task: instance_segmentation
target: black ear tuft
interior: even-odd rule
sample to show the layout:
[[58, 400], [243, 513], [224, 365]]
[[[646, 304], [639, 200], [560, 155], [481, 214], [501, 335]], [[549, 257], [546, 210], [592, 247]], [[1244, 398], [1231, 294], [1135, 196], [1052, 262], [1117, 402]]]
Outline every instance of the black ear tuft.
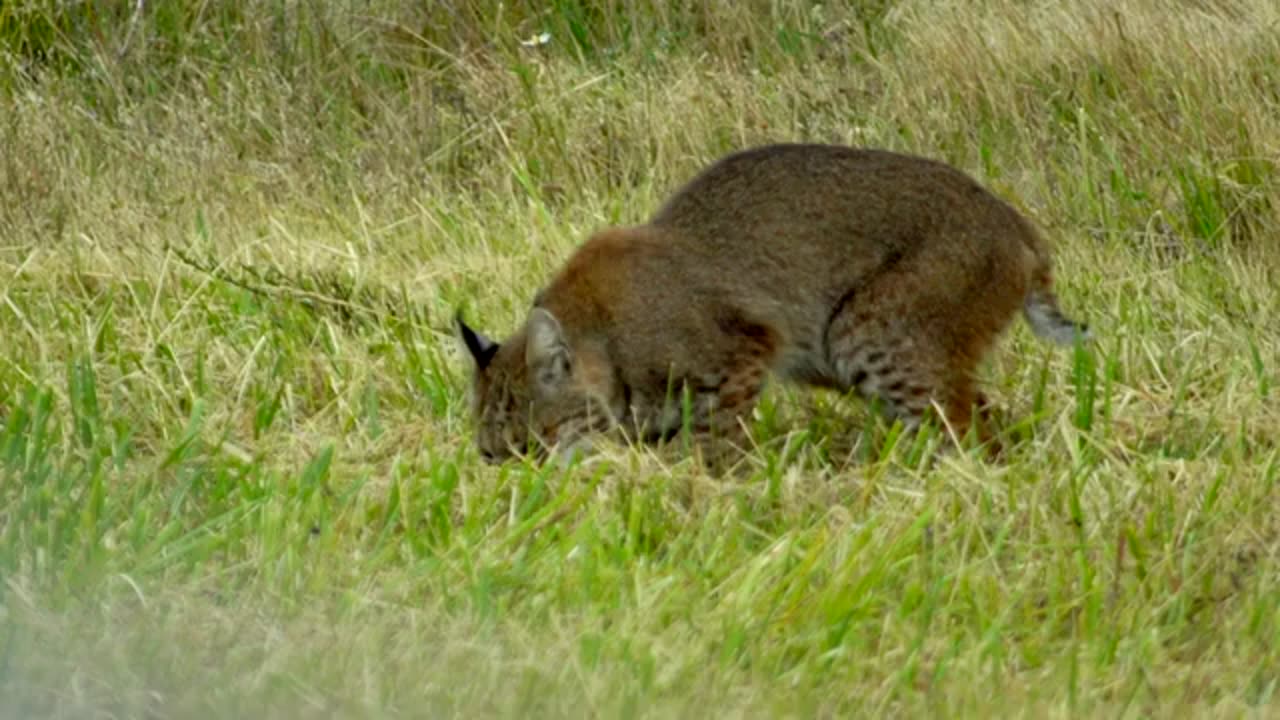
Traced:
[[482, 371], [489, 365], [500, 346], [495, 342], [466, 325], [462, 317], [460, 310], [456, 316], [455, 320], [463, 340], [478, 369]]

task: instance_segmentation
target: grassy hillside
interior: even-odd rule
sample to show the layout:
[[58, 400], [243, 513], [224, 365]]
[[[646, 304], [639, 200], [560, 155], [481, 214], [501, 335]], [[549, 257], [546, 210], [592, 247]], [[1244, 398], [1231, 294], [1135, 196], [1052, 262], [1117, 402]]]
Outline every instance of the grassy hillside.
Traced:
[[[1280, 646], [1280, 6], [1270, 0], [1021, 2], [733, 3], [556, 0], [551, 3], [232, 2], [54, 3], [0, 4], [0, 717], [125, 717], [843, 717], [855, 714], [1063, 717], [1276, 715]], [[746, 145], [779, 140], [828, 141], [912, 151], [956, 163], [1031, 215], [1055, 243], [1063, 307], [1095, 328], [1097, 343], [1077, 352], [1044, 346], [1019, 322], [983, 371], [990, 396], [1010, 415], [1005, 458], [995, 463], [908, 443], [856, 401], [773, 388], [758, 416], [755, 450], [735, 477], [710, 477], [679, 454], [612, 448], [579, 467], [485, 466], [471, 444], [466, 363], [449, 326], [456, 308], [497, 336], [512, 330], [542, 279], [594, 228], [641, 221], [706, 162]]]

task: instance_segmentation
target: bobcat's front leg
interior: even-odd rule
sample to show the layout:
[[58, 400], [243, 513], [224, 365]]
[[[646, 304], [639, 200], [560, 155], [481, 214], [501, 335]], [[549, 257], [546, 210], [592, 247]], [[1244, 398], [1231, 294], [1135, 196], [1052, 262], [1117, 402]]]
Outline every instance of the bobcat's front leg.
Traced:
[[680, 426], [674, 429], [678, 432], [687, 428], [692, 443], [708, 467], [721, 470], [740, 453], [749, 450], [749, 438], [747, 430], [751, 422], [753, 410], [758, 400], [764, 384], [767, 368], [744, 369], [700, 378], [697, 383], [686, 383], [679, 410]]
[[717, 388], [701, 397], [701, 407], [692, 424], [692, 440], [708, 468], [717, 471], [726, 470], [741, 452], [750, 450], [748, 431], [753, 411], [762, 391], [767, 367], [733, 373], [724, 378]]
[[748, 427], [768, 373], [768, 366], [764, 363], [744, 363], [730, 371], [708, 372], [669, 383], [669, 389], [660, 400], [633, 409], [641, 423], [641, 435], [646, 442], [659, 442], [687, 438], [701, 454], [704, 463], [711, 468], [721, 469], [739, 453], [749, 449]]
[[780, 335], [770, 326], [750, 321], [737, 312], [721, 308], [714, 312], [716, 323], [711, 331], [716, 341], [705, 346], [705, 352], [681, 368], [671, 368], [666, 373], [652, 372], [647, 377], [666, 377], [665, 388], [648, 385], [649, 401], [632, 408], [632, 415], [639, 423], [642, 437], [648, 441], [673, 439], [686, 431], [709, 465], [720, 467], [734, 452], [748, 449], [747, 426], [778, 352]]
[[702, 451], [704, 459], [725, 457], [735, 450], [747, 449], [747, 426], [763, 385], [763, 373], [740, 374], [706, 373], [697, 376], [669, 381], [666, 390], [634, 395], [629, 410], [630, 419], [621, 429], [634, 439], [647, 443], [689, 442]]
[[754, 409], [779, 350], [780, 336], [774, 328], [754, 321], [737, 312], [724, 308], [717, 314], [717, 327], [723, 334], [725, 353], [720, 357], [717, 369], [698, 378], [695, 408], [694, 440], [703, 452], [703, 460], [710, 467], [722, 471], [735, 452], [749, 450], [747, 429]]

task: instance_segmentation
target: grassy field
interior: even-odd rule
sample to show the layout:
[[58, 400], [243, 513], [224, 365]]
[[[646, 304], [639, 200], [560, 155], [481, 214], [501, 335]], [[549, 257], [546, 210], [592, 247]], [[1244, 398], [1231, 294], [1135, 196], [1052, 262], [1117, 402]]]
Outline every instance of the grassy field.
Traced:
[[[1280, 33], [1280, 5], [1270, 0], [1017, 2], [727, 3], [555, 0], [549, 3], [234, 2], [60, 3], [31, 1], [0, 4], [0, 717], [829, 717], [899, 715], [1067, 717], [1280, 717]], [[1055, 243], [1062, 304], [1099, 336], [1089, 348], [1057, 350], [1034, 340], [1020, 320], [982, 372], [990, 395], [1011, 417], [1000, 462], [910, 444], [856, 401], [773, 388], [757, 417], [754, 451], [736, 476], [710, 476], [679, 454], [615, 447], [576, 467], [486, 466], [474, 450], [466, 394], [469, 368], [450, 326], [455, 309], [500, 337], [516, 326], [540, 282], [594, 228], [641, 221], [706, 162], [753, 143], [819, 140], [912, 151], [956, 163], [1027, 212]]]

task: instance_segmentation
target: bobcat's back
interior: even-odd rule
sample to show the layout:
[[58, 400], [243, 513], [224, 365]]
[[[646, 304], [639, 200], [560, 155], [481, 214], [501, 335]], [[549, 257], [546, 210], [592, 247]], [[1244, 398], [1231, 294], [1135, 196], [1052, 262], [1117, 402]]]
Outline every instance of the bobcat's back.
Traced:
[[[782, 329], [788, 343], [817, 347], [830, 317], [844, 301], [859, 295], [875, 277], [890, 272], [910, 275], [932, 311], [951, 314], [961, 306], [975, 306], [980, 295], [998, 287], [1021, 302], [1030, 289], [1049, 283], [1049, 252], [1032, 226], [1016, 210], [961, 171], [938, 161], [885, 151], [812, 144], [778, 144], [735, 153], [713, 164], [676, 193], [650, 220], [650, 226], [662, 232], [691, 270], [680, 288], [660, 283], [661, 291], [728, 298]], [[1059, 340], [1074, 327], [1060, 314], [1054, 317], [1050, 300], [1028, 304], [1027, 316], [1039, 333], [1057, 322], [1047, 335]]]

